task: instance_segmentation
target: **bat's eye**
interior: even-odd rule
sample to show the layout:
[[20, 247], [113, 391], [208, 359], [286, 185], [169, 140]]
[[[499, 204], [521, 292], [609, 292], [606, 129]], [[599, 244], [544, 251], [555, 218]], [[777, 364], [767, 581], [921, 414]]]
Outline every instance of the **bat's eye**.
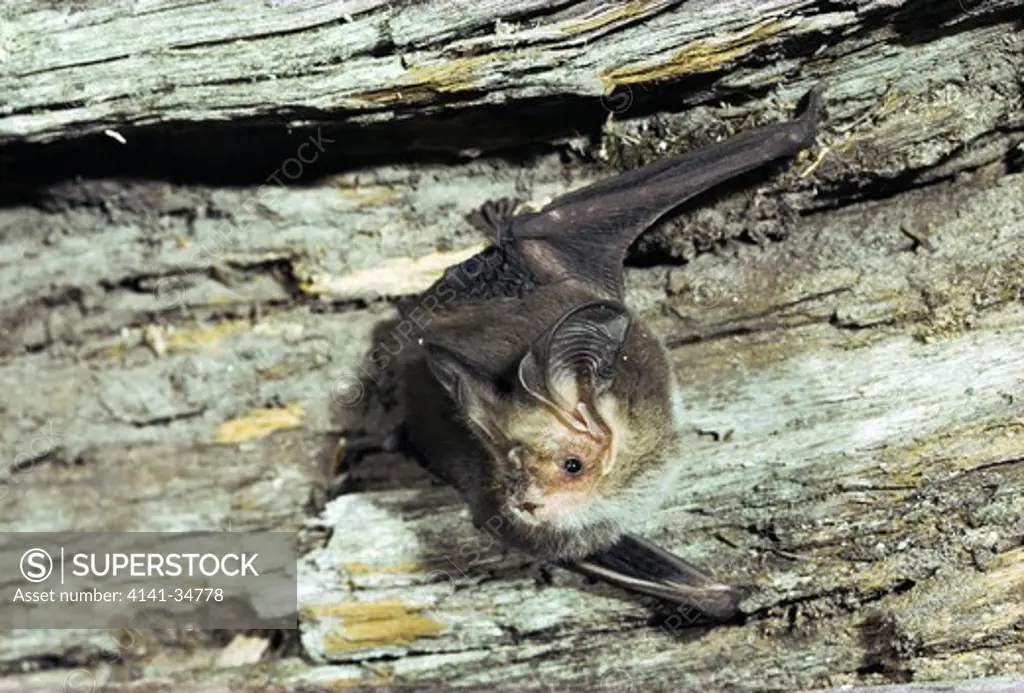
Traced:
[[580, 459], [576, 457], [568, 457], [563, 462], [563, 469], [572, 476], [577, 476], [583, 471], [584, 465]]

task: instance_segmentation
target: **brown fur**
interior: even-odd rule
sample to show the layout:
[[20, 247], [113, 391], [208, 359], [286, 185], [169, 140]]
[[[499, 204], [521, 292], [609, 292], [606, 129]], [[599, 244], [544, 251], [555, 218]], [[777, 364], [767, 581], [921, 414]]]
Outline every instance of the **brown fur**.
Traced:
[[[618, 412], [613, 425], [619, 445], [612, 470], [602, 478], [593, 464], [579, 480], [562, 481], [564, 487], [589, 487], [594, 498], [591, 509], [563, 527], [528, 524], [508, 506], [516, 486], [504, 448], [494, 448], [468, 420], [474, 413], [460, 411], [431, 373], [422, 348], [412, 349], [406, 358], [403, 393], [409, 439], [435, 474], [457, 487], [468, 499], [476, 525], [498, 534], [505, 541], [538, 555], [562, 558], [579, 558], [611, 545], [624, 532], [646, 519], [657, 502], [658, 488], [664, 486], [662, 473], [678, 446], [670, 395], [671, 372], [663, 348], [648, 328], [634, 316], [610, 392], [604, 394], [604, 407]], [[541, 287], [523, 299], [501, 299], [462, 308], [459, 312], [433, 320], [425, 329], [422, 338], [469, 356], [485, 376], [496, 381], [512, 372], [528, 346], [569, 307], [595, 298], [577, 287], [561, 285]], [[493, 411], [485, 412], [502, 443], [511, 447], [510, 429], [522, 429], [523, 413], [535, 419], [538, 404], [517, 388], [502, 394]], [[546, 434], [526, 443], [523, 457], [543, 462], [550, 459], [553, 442], [571, 439], [574, 432], [553, 426]], [[558, 481], [548, 478], [542, 485], [555, 486]]]
[[[408, 438], [429, 469], [458, 488], [467, 498], [477, 525], [536, 555], [573, 560], [609, 548], [627, 531], [645, 519], [673, 487], [672, 472], [678, 468], [678, 394], [663, 346], [634, 314], [624, 338], [622, 261], [632, 241], [656, 220], [687, 199], [736, 175], [807, 148], [814, 142], [821, 92], [818, 86], [810, 94], [807, 111], [798, 119], [750, 130], [706, 148], [668, 158], [559, 197], [539, 211], [516, 214], [514, 200], [486, 204], [472, 219], [495, 240], [494, 246], [453, 268], [413, 305], [406, 303], [401, 312], [422, 327], [422, 345], [401, 354]], [[598, 299], [606, 306], [580, 314], [561, 331], [562, 318]], [[585, 463], [581, 475], [564, 474], [566, 455], [579, 456]]]

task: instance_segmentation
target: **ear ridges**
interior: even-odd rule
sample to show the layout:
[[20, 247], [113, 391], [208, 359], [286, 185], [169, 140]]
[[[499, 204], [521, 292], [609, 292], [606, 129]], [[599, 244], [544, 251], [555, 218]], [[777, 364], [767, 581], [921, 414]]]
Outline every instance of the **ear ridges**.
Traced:
[[532, 395], [546, 405], [552, 406], [567, 416], [574, 416], [581, 402], [593, 410], [595, 400], [611, 386], [615, 373], [615, 366], [629, 330], [631, 319], [624, 305], [614, 301], [597, 301], [577, 306], [564, 313], [549, 330], [536, 340], [520, 363], [519, 370], [520, 384]]
[[460, 382], [465, 366], [463, 360], [449, 349], [432, 343], [425, 343], [424, 347], [427, 354], [427, 362], [430, 369], [436, 379], [453, 398], [459, 401]]
[[588, 395], [595, 397], [603, 393], [612, 384], [616, 364], [631, 323], [630, 316], [623, 305], [610, 301], [601, 301], [580, 306], [565, 314], [548, 335], [545, 357], [549, 381], [566, 377], [571, 373], [589, 390]]

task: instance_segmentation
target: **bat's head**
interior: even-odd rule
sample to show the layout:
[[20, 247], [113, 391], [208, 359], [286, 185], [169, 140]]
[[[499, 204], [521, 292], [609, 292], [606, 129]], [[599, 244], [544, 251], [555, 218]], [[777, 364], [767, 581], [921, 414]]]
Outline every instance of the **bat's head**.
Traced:
[[560, 403], [538, 403], [527, 400], [509, 408], [506, 414], [504, 430], [508, 440], [505, 487], [510, 508], [526, 523], [553, 523], [557, 525], [570, 525], [591, 515], [592, 506], [608, 488], [615, 466], [622, 427], [617, 416], [617, 403], [609, 393], [596, 403], [566, 399], [575, 406], [564, 406]]
[[615, 302], [601, 301], [582, 305], [568, 311], [537, 339], [516, 366], [511, 392], [501, 392], [463, 358], [444, 348], [428, 345], [428, 360], [436, 378], [452, 396], [474, 432], [494, 459], [494, 488], [506, 504], [505, 511], [528, 525], [550, 525], [565, 529], [583, 525], [595, 515], [603, 495], [616, 486], [614, 479], [626, 427], [625, 403], [619, 402], [610, 389], [630, 325], [630, 317], [624, 306]]

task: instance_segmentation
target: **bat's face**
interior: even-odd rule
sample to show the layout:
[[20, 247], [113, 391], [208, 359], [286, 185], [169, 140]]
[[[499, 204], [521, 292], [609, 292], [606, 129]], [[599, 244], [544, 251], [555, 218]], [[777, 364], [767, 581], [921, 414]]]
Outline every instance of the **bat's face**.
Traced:
[[435, 376], [455, 401], [465, 419], [493, 458], [493, 486], [506, 506], [507, 514], [531, 525], [553, 524], [567, 530], [587, 523], [600, 510], [596, 501], [611, 484], [626, 427], [610, 389], [631, 320], [623, 305], [606, 300], [573, 306], [531, 344], [519, 363], [511, 394], [499, 393], [494, 384], [478, 367], [445, 348], [428, 344], [428, 362]]
[[498, 462], [508, 471], [502, 476], [506, 483], [504, 491], [510, 513], [529, 524], [553, 523], [557, 525], [569, 525], [587, 515], [593, 503], [601, 497], [607, 479], [615, 465], [618, 420], [613, 400], [606, 396], [590, 413], [582, 403], [576, 411], [564, 411], [548, 406], [532, 404], [510, 405], [502, 434], [507, 437], [505, 459]]

